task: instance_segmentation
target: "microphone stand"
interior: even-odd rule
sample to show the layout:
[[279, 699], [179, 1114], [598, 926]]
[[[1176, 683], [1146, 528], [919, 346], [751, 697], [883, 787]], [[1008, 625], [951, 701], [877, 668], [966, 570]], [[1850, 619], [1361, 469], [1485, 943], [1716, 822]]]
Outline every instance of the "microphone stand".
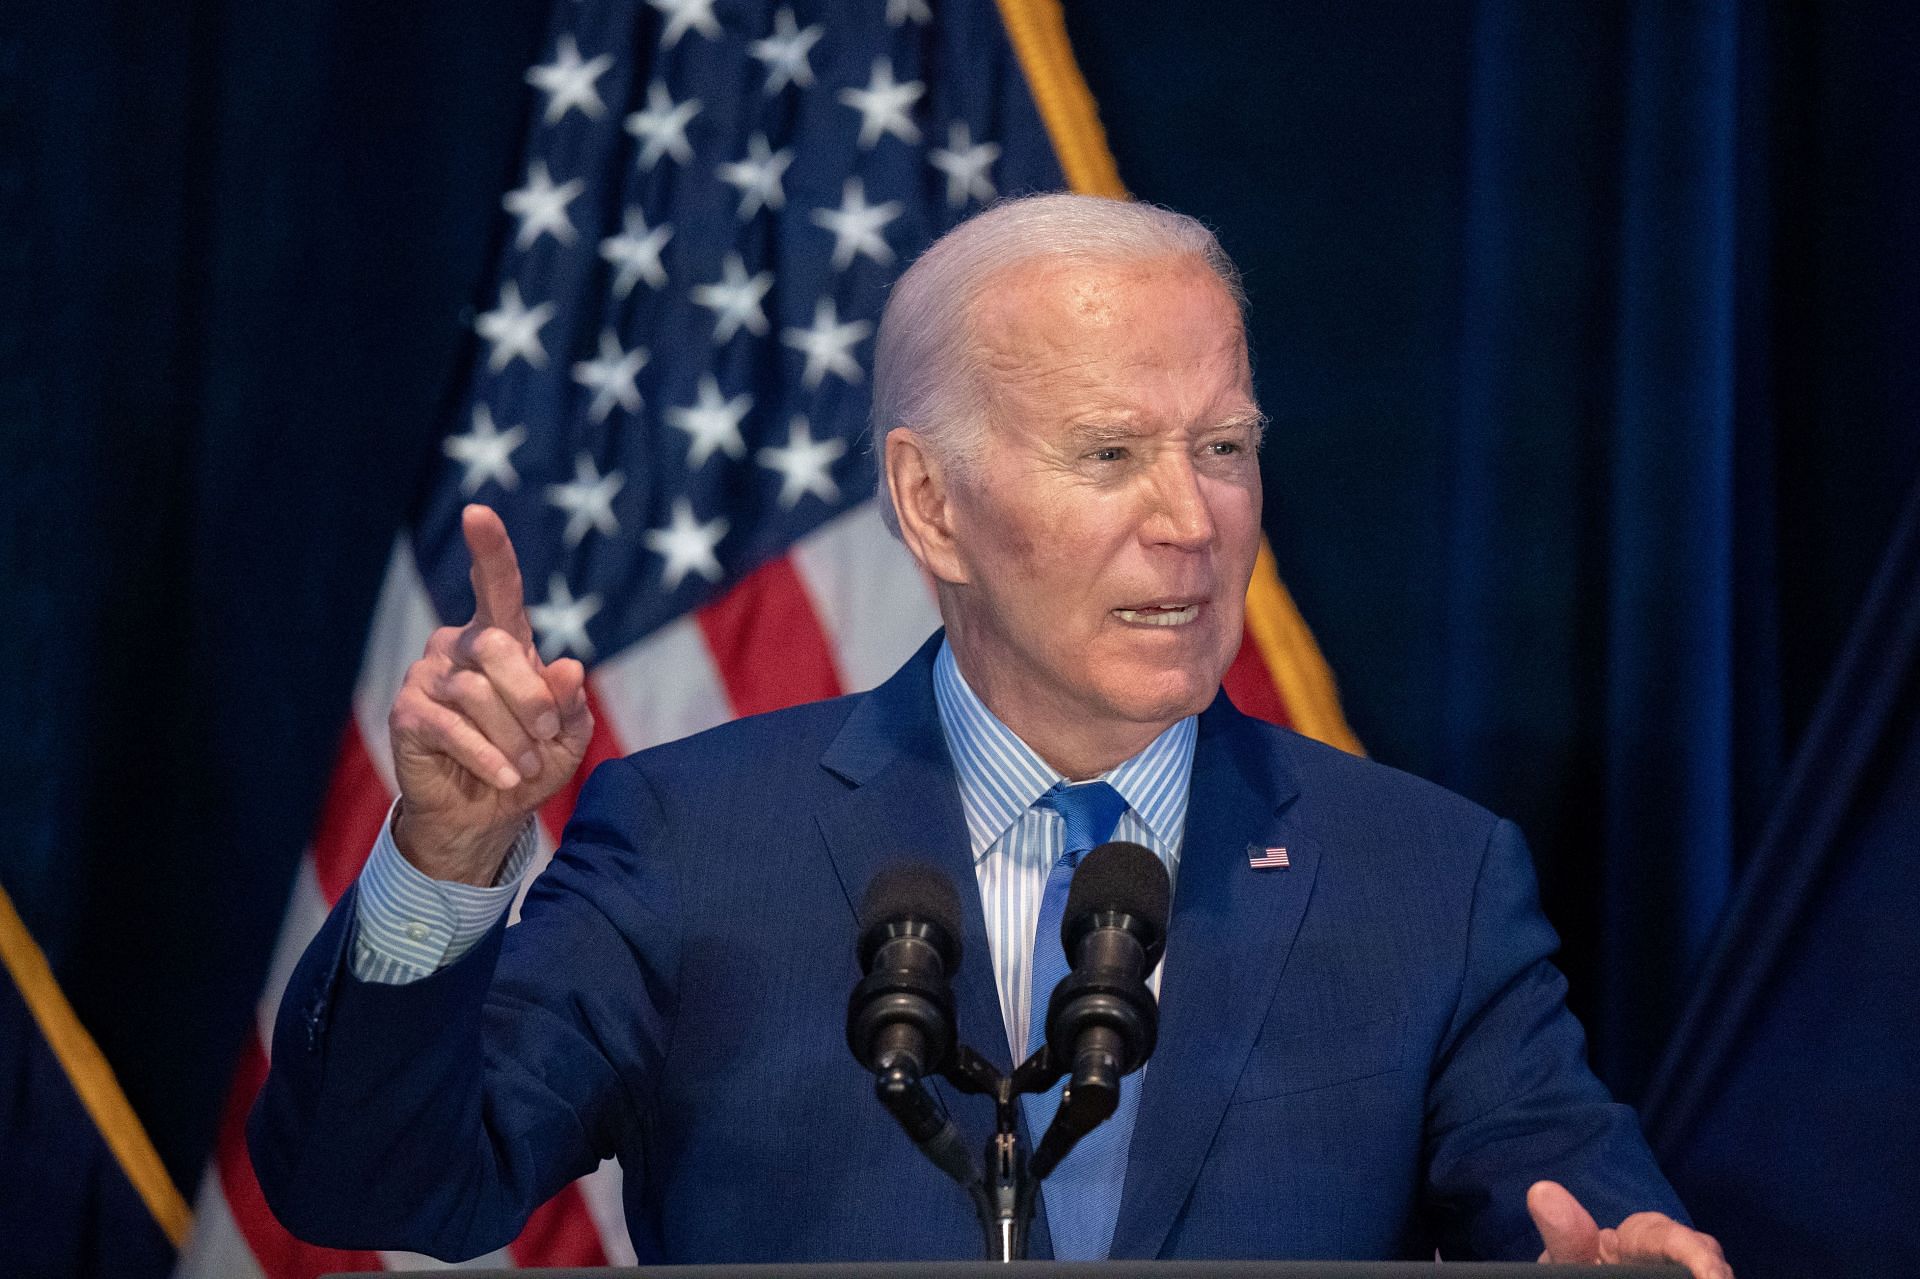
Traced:
[[1038, 1186], [1082, 1136], [1112, 1112], [1065, 1123], [1070, 1108], [1064, 1104], [1030, 1160], [1020, 1138], [1018, 1096], [1049, 1091], [1067, 1072], [1044, 1045], [1007, 1077], [971, 1047], [958, 1046], [949, 1065], [941, 1072], [961, 1093], [991, 1096], [995, 1101], [996, 1129], [986, 1146], [984, 1173], [966, 1185], [982, 1225], [988, 1260], [1007, 1262], [1025, 1259]]

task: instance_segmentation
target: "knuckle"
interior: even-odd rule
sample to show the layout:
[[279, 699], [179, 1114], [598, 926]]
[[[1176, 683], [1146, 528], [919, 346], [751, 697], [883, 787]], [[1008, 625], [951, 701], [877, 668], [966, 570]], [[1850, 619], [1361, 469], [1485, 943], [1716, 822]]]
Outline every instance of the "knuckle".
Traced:
[[440, 685], [443, 695], [441, 700], [458, 705], [473, 705], [483, 694], [489, 683], [483, 675], [469, 668], [451, 668], [441, 677]]
[[479, 630], [472, 639], [471, 650], [479, 658], [489, 661], [497, 661], [512, 655], [518, 646], [507, 632], [498, 626], [488, 626]]

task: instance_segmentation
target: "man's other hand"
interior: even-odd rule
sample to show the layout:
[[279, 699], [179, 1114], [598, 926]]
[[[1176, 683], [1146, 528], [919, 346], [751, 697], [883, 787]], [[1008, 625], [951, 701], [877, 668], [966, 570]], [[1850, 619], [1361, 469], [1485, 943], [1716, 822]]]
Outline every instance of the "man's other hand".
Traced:
[[1670, 1261], [1686, 1266], [1693, 1279], [1733, 1279], [1733, 1274], [1716, 1239], [1689, 1228], [1662, 1213], [1646, 1212], [1630, 1215], [1616, 1228], [1601, 1229], [1574, 1196], [1555, 1181], [1539, 1181], [1530, 1188], [1526, 1204], [1545, 1245], [1538, 1261], [1562, 1264], [1578, 1264]]
[[573, 658], [544, 663], [534, 646], [515, 552], [501, 519], [489, 508], [475, 504], [463, 509], [462, 531], [472, 558], [471, 579], [477, 610], [468, 625], [435, 630], [421, 659], [410, 667], [390, 712], [389, 727], [401, 803], [394, 831], [396, 846], [409, 861], [433, 878], [489, 885], [525, 821], [573, 776], [585, 754], [593, 724], [584, 691], [585, 669]]

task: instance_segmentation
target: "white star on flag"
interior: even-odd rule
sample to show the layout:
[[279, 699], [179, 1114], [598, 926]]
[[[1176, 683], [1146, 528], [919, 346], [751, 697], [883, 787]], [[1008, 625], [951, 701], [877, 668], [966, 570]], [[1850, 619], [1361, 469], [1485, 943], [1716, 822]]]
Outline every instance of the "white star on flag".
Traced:
[[783, 481], [778, 503], [789, 510], [809, 493], [830, 504], [839, 500], [839, 489], [831, 474], [832, 464], [847, 452], [845, 440], [834, 437], [819, 441], [812, 440], [808, 419], [802, 415], [791, 418], [787, 445], [761, 448], [756, 454], [756, 462], [780, 473]]
[[649, 86], [647, 107], [626, 117], [624, 129], [644, 142], [637, 160], [639, 170], [650, 171], [664, 153], [683, 165], [692, 158], [693, 151], [686, 132], [688, 125], [702, 109], [701, 100], [692, 99], [676, 104], [664, 84], [656, 82]]
[[781, 335], [782, 343], [805, 353], [806, 361], [802, 381], [808, 389], [817, 388], [829, 371], [849, 384], [861, 381], [863, 376], [860, 364], [850, 354], [850, 348], [872, 332], [872, 324], [865, 320], [854, 320], [843, 324], [838, 322], [836, 304], [832, 298], [823, 296], [817, 300], [814, 321], [808, 328], [786, 328]]
[[824, 34], [824, 25], [814, 25], [800, 30], [791, 8], [783, 7], [775, 13], [773, 35], [752, 42], [749, 49], [750, 56], [766, 65], [768, 74], [765, 92], [770, 95], [779, 93], [788, 83], [804, 88], [813, 84], [813, 75], [808, 58], [811, 48]]
[[925, 92], [925, 86], [917, 81], [896, 85], [890, 62], [882, 58], [875, 60], [869, 84], [865, 89], [845, 88], [837, 94], [838, 101], [860, 112], [862, 120], [858, 143], [862, 149], [871, 149], [883, 134], [890, 134], [909, 144], [917, 144], [922, 136], [909, 117], [908, 111]]
[[729, 253], [723, 262], [723, 280], [695, 286], [690, 290], [691, 300], [697, 305], [713, 310], [716, 317], [713, 339], [716, 344], [724, 344], [743, 326], [754, 336], [768, 333], [769, 323], [759, 304], [775, 282], [773, 273], [765, 270], [749, 278], [739, 253]]
[[885, 226], [900, 216], [903, 206], [899, 201], [888, 201], [879, 205], [867, 205], [861, 178], [851, 177], [844, 183], [841, 204], [837, 210], [823, 208], [815, 209], [810, 216], [814, 223], [832, 232], [835, 237], [835, 245], [831, 260], [835, 269], [846, 269], [858, 253], [882, 265], [889, 265], [896, 257], [882, 233]]
[[887, 0], [886, 21], [891, 26], [899, 26], [908, 21], [918, 24], [925, 24], [931, 21], [932, 15], [927, 0]]
[[589, 61], [582, 60], [575, 38], [569, 33], [558, 38], [554, 62], [529, 68], [525, 76], [526, 81], [546, 94], [548, 99], [543, 119], [549, 125], [559, 122], [569, 110], [578, 109], [590, 119], [601, 119], [606, 113], [606, 107], [597, 89], [597, 79], [614, 65], [614, 57], [602, 54]]
[[595, 358], [575, 364], [571, 373], [575, 382], [596, 392], [588, 412], [595, 423], [603, 422], [616, 404], [629, 413], [637, 411], [643, 402], [634, 380], [650, 359], [647, 349], [641, 346], [629, 351], [623, 349], [617, 333], [610, 329], [603, 329], [599, 339], [599, 351]]
[[591, 455], [583, 450], [576, 456], [574, 481], [548, 485], [544, 492], [549, 503], [568, 513], [569, 519], [563, 536], [569, 547], [578, 546], [589, 530], [596, 529], [606, 536], [617, 535], [620, 525], [611, 508], [611, 502], [624, 485], [624, 474], [616, 469], [601, 476]]
[[667, 425], [686, 432], [690, 437], [687, 464], [689, 468], [697, 468], [705, 464], [716, 451], [736, 459], [744, 458], [746, 449], [740, 426], [753, 405], [753, 396], [744, 393], [728, 399], [723, 397], [716, 379], [711, 375], [703, 375], [699, 384], [697, 402], [690, 406], [667, 407], [663, 415]]
[[471, 497], [490, 480], [507, 490], [517, 489], [519, 475], [511, 462], [511, 455], [528, 437], [527, 427], [515, 424], [503, 432], [498, 429], [487, 405], [479, 404], [473, 408], [469, 432], [447, 437], [442, 444], [443, 453], [465, 467], [460, 489], [465, 496]]
[[690, 28], [698, 30], [705, 37], [716, 39], [721, 36], [721, 28], [713, 12], [714, 0], [647, 0], [651, 6], [665, 15], [667, 19], [661, 38], [661, 47], [669, 49], [675, 46], [683, 34]]
[[697, 521], [688, 498], [674, 498], [669, 526], [648, 530], [642, 535], [645, 546], [665, 559], [662, 575], [663, 589], [670, 591], [676, 589], [689, 572], [695, 572], [710, 582], [719, 580], [723, 571], [714, 550], [729, 530], [729, 522], [721, 516], [704, 523]]
[[585, 182], [578, 178], [559, 186], [554, 185], [544, 161], [536, 160], [529, 167], [525, 185], [506, 194], [502, 200], [503, 207], [520, 221], [514, 247], [525, 250], [534, 244], [542, 234], [551, 234], [563, 245], [572, 243], [577, 233], [567, 213], [567, 205], [585, 190]]
[[476, 317], [475, 330], [490, 346], [489, 369], [497, 373], [506, 368], [514, 358], [522, 358], [535, 368], [543, 368], [548, 357], [540, 338], [540, 329], [551, 320], [556, 308], [550, 301], [530, 309], [525, 307], [516, 282], [508, 281], [502, 286], [497, 307]]
[[542, 660], [552, 662], [570, 651], [583, 660], [592, 660], [594, 648], [587, 634], [586, 623], [603, 607], [600, 595], [593, 593], [575, 601], [563, 576], [555, 572], [549, 578], [549, 595], [546, 603], [527, 606], [528, 622], [538, 635], [538, 649]]
[[960, 208], [971, 198], [982, 202], [991, 201], [998, 194], [986, 171], [1001, 153], [1000, 145], [989, 141], [975, 145], [971, 143], [970, 130], [965, 122], [955, 122], [950, 126], [948, 148], [934, 149], [929, 156], [930, 162], [948, 177], [947, 200], [950, 207]]
[[674, 233], [671, 225], [664, 223], [652, 229], [648, 229], [642, 208], [630, 207], [625, 211], [623, 232], [601, 241], [600, 256], [618, 270], [612, 286], [615, 298], [626, 299], [637, 281], [644, 280], [651, 288], [658, 289], [667, 285], [668, 277], [661, 261], [661, 252]]
[[719, 179], [742, 192], [737, 216], [743, 221], [751, 219], [762, 207], [780, 210], [785, 204], [782, 176], [795, 157], [790, 147], [773, 153], [764, 134], [755, 133], [748, 141], [748, 158], [722, 164], [716, 170]]

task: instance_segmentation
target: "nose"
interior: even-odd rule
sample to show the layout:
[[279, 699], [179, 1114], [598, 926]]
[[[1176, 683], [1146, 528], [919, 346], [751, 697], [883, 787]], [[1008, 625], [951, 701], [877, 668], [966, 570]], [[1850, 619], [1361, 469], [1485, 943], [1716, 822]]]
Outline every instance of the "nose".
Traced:
[[1192, 459], [1181, 452], [1170, 452], [1153, 471], [1152, 509], [1142, 531], [1149, 542], [1189, 550], [1202, 549], [1211, 543], [1215, 534], [1214, 520]]

